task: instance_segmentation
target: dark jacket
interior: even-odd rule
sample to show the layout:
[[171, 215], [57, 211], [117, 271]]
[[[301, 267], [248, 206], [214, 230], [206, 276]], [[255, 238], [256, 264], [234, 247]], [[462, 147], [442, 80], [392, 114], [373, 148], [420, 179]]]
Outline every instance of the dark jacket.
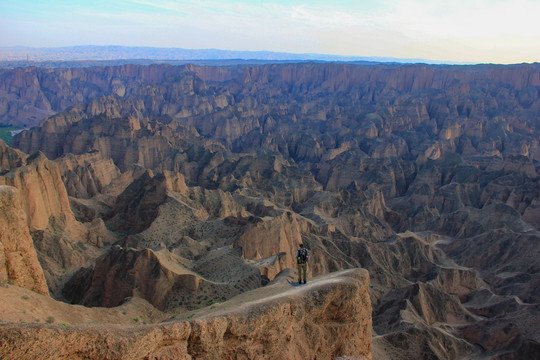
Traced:
[[298, 264], [308, 263], [307, 262], [309, 257], [309, 253], [307, 249], [305, 248], [301, 248], [297, 250], [296, 259]]

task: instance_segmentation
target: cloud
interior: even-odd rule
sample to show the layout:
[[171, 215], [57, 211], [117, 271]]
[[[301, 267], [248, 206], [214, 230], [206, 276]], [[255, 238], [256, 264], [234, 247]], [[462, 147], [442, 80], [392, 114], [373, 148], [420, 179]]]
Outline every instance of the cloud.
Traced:
[[439, 37], [444, 36], [457, 38], [462, 37], [493, 37], [507, 35], [515, 35], [524, 36], [532, 34], [540, 35], [540, 29], [537, 25], [537, 15], [540, 11], [540, 2], [528, 0], [457, 0], [453, 1], [431, 0], [432, 1], [397, 2], [393, 5], [393, 10], [379, 20], [388, 27], [401, 28], [404, 32], [425, 37]]
[[[32, 31], [25, 31], [23, 26], [28, 26], [29, 19], [17, 20], [17, 16], [0, 15], [1, 27], [14, 37], [5, 38], [14, 41], [19, 40], [21, 45], [34, 45], [39, 31], [40, 46], [86, 44], [111, 44], [203, 48], [217, 48], [237, 50], [262, 50], [329, 53], [349, 55], [406, 57], [464, 61], [538, 61], [540, 57], [540, 31], [536, 18], [540, 10], [540, 0], [382, 0], [378, 1], [356, 0], [336, 0], [332, 1], [312, 0], [208, 0], [97, 0], [91, 3], [57, 0], [48, 5], [35, 5], [39, 10], [32, 13]], [[30, 0], [22, 0], [6, 8], [12, 14], [30, 6]], [[27, 16], [25, 12], [20, 12], [19, 17]]]

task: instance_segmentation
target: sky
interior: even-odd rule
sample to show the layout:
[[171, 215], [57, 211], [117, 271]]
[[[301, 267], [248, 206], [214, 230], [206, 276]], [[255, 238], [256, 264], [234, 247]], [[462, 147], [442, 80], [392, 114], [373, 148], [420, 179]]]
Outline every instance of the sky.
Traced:
[[174, 47], [193, 49], [216, 49], [254, 51], [262, 50], [297, 53], [316, 53], [355, 56], [368, 56], [425, 59], [444, 61], [503, 63], [540, 62], [540, 0], [327, 0], [207, 0], [0, 0], [0, 46], [58, 47], [80, 45], [108, 45]]

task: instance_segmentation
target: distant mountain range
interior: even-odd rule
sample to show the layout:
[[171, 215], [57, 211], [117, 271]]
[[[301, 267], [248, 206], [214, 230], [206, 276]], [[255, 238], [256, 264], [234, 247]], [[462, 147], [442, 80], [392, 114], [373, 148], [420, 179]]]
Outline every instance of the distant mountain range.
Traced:
[[317, 54], [309, 53], [305, 54], [265, 51], [240, 51], [213, 49], [197, 49], [119, 46], [89, 46], [79, 46], [48, 48], [16, 47], [0, 47], [0, 61], [60, 61], [112, 60], [133, 59], [162, 60], [178, 61], [193, 60], [248, 60], [271, 61], [354, 61], [381, 62], [412, 63], [441, 64], [458, 64], [454, 62], [422, 59], [408, 59], [388, 57], [356, 56], [347, 56], [327, 54]]

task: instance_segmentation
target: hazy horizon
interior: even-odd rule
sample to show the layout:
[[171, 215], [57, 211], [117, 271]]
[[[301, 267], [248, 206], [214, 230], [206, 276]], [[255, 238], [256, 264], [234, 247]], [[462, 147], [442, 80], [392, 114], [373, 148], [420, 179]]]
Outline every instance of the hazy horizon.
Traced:
[[230, 0], [201, 2], [194, 0], [126, 0], [85, 2], [58, 0], [45, 2], [37, 0], [7, 1], [0, 2], [0, 47], [20, 46], [38, 48], [80, 46], [84, 45], [226, 50], [237, 51], [265, 51], [298, 54], [325, 54], [342, 56], [422, 59], [453, 63], [508, 63], [536, 62], [540, 60], [540, 28], [536, 24], [536, 14], [540, 13], [540, 3], [532, 0], [453, 0], [365, 1], [337, 0], [332, 2], [316, 0], [276, 0], [264, 1]]
[[34, 47], [20, 46], [0, 47], [0, 61], [20, 61], [25, 60], [41, 62], [103, 60], [145, 60], [166, 61], [233, 60], [288, 61], [359, 62], [382, 62], [440, 64], [457, 65], [472, 65], [480, 63], [468, 62], [461, 62], [416, 58], [405, 58], [358, 56], [352, 56], [332, 54], [277, 52], [264, 50], [258, 51], [244, 51], [224, 49], [191, 49], [171, 47], [144, 47], [117, 45], [79, 45], [75, 46], [53, 47]]

